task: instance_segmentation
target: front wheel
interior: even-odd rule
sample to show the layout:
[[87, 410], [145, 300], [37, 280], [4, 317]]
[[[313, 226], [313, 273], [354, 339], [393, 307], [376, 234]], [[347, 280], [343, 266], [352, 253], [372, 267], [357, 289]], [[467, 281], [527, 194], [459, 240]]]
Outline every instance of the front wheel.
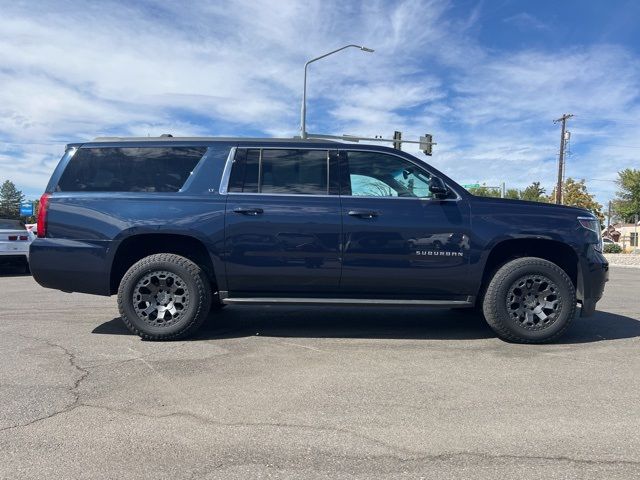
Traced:
[[482, 309], [489, 326], [504, 340], [522, 343], [543, 343], [553, 341], [565, 332], [575, 315], [576, 303], [575, 287], [565, 271], [552, 262], [536, 257], [524, 257], [506, 263], [498, 270], [490, 281], [483, 299]]
[[174, 254], [162, 253], [148, 256], [137, 262], [125, 273], [118, 290], [118, 305], [121, 318], [129, 330], [147, 340], [169, 340], [185, 337], [199, 328], [207, 316], [211, 305], [211, 287], [206, 274], [194, 263], [188, 259]]

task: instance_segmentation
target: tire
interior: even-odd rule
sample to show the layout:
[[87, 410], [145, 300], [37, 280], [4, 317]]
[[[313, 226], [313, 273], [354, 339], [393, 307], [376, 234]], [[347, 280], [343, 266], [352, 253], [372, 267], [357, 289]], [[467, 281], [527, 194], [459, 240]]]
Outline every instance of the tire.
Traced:
[[211, 304], [211, 289], [209, 280], [203, 270], [187, 258], [175, 254], [161, 253], [146, 257], [134, 264], [125, 274], [121, 281], [118, 292], [118, 306], [122, 320], [129, 330], [147, 340], [170, 340], [183, 338], [193, 333], [202, 325], [208, 314]]
[[496, 271], [488, 286], [483, 299], [482, 310], [486, 321], [501, 339], [512, 342], [523, 343], [544, 343], [553, 341], [562, 335], [569, 326], [575, 315], [576, 307], [576, 297], [575, 288], [570, 278], [558, 265], [538, 257], [525, 257], [508, 262]]

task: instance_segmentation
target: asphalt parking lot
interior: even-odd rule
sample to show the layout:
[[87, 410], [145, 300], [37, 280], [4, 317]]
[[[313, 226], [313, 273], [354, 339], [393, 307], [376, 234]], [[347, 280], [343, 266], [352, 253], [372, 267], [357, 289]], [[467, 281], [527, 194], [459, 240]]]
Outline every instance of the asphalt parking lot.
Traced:
[[546, 478], [640, 479], [640, 269], [615, 268], [596, 316], [577, 320], [559, 344], [536, 346], [511, 345], [498, 340], [477, 315], [441, 310], [390, 310], [230, 307], [211, 319], [196, 339], [167, 343], [149, 343], [129, 334], [118, 319], [115, 299], [57, 292], [41, 288], [28, 276], [0, 273], [3, 313], [0, 325], [0, 478], [8, 478], [391, 478]]

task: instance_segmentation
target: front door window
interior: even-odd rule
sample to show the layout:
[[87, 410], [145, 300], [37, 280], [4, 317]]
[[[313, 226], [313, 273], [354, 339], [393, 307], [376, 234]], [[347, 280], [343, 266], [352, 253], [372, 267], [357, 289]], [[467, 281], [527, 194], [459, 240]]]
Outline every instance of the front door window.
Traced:
[[348, 153], [348, 168], [351, 196], [378, 197], [400, 197], [431, 198], [431, 193], [429, 189], [429, 175], [410, 162], [398, 157], [381, 153], [352, 151]]

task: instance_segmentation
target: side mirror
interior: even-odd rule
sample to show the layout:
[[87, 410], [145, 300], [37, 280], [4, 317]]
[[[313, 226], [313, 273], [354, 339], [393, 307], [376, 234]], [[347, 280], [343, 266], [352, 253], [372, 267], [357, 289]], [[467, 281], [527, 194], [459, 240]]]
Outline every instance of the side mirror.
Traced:
[[449, 193], [449, 189], [448, 188], [441, 178], [436, 176], [432, 176], [430, 180], [429, 189], [433, 196], [438, 199], [442, 199], [447, 197]]

